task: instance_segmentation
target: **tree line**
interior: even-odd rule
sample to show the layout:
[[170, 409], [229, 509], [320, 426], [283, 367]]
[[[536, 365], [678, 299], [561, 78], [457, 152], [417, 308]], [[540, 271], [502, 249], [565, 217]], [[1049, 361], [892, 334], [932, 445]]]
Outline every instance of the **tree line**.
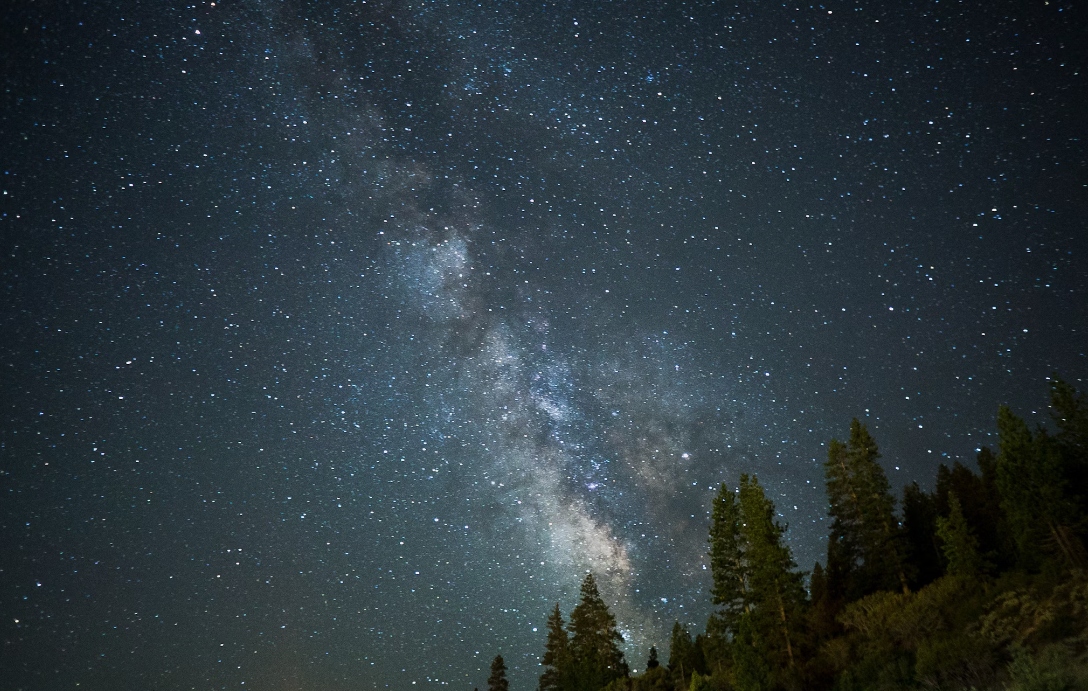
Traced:
[[[932, 492], [910, 482], [897, 500], [880, 463], [879, 447], [863, 423], [854, 418], [845, 441], [831, 439], [824, 465], [830, 526], [826, 558], [807, 573], [798, 570], [772, 502], [754, 475], [741, 475], [737, 487], [722, 486], [713, 501], [709, 537], [712, 612], [704, 631], [694, 636], [677, 621], [673, 627], [666, 665], [652, 647], [643, 674], [632, 675], [619, 646], [623, 640], [591, 574], [583, 582], [580, 600], [565, 624], [557, 604], [549, 618], [538, 691], [764, 691], [906, 689], [995, 689], [1022, 691], [1058, 691], [1088, 688], [1088, 408], [1084, 395], [1057, 377], [1050, 378], [1051, 429], [1030, 426], [1004, 405], [997, 414], [998, 448], [978, 451], [976, 470], [959, 463], [939, 467]], [[489, 682], [489, 691], [507, 691], [504, 662], [496, 657]]]

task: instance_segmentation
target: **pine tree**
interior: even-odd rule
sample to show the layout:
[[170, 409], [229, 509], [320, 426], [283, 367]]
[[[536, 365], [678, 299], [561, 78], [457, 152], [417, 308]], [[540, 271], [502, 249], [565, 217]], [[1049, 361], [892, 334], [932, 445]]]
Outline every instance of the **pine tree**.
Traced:
[[654, 669], [660, 666], [660, 663], [658, 657], [658, 652], [655, 646], [651, 646], [648, 659], [647, 661], [646, 668], [648, 670]]
[[744, 559], [747, 573], [748, 598], [754, 632], [760, 643], [760, 651], [764, 658], [777, 667], [796, 668], [797, 660], [795, 649], [798, 640], [805, 597], [802, 574], [798, 573], [789, 548], [783, 541], [784, 528], [776, 522], [774, 505], [767, 497], [757, 478], [742, 475], [740, 479], [739, 498]]
[[905, 539], [905, 550], [906, 561], [911, 565], [910, 582], [916, 588], [920, 588], [937, 579], [942, 574], [941, 557], [936, 537], [937, 515], [935, 496], [921, 489], [916, 481], [905, 486], [903, 494], [903, 531]]
[[714, 687], [709, 676], [700, 675], [698, 672], [694, 672], [691, 681], [688, 691], [712, 691]]
[[825, 470], [832, 523], [828, 552], [828, 576], [836, 596], [854, 599], [877, 590], [900, 588], [909, 592], [900, 543], [901, 533], [894, 514], [895, 500], [890, 493], [887, 478], [878, 461], [880, 455], [877, 445], [865, 427], [855, 418], [851, 423], [848, 445], [831, 439]]
[[[992, 453], [987, 449], [981, 449], [976, 457], [983, 474], [976, 473], [958, 461], [950, 468], [942, 464], [938, 470], [934, 502], [937, 513], [947, 519], [951, 512], [950, 497], [953, 493], [958, 501], [967, 528], [977, 541], [979, 555], [999, 555], [1002, 551], [1003, 518], [1000, 507], [1000, 498], [992, 481], [985, 473], [992, 471]], [[1011, 560], [1005, 559], [1006, 563], [1011, 565]]]
[[880, 588], [894, 589], [897, 584], [904, 592], [909, 592], [901, 551], [899, 526], [895, 518], [895, 504], [886, 475], [878, 462], [880, 455], [876, 443], [864, 426], [855, 418], [851, 423], [849, 451], [856, 476], [860, 482], [863, 518], [868, 525], [864, 545], [868, 574], [873, 584]]
[[570, 654], [570, 641], [564, 625], [558, 602], [547, 621], [547, 636], [545, 650], [541, 663], [545, 670], [540, 677], [539, 684], [540, 691], [569, 691], [572, 687], [571, 679], [572, 673], [572, 662]]
[[938, 536], [942, 542], [942, 551], [947, 561], [947, 574], [975, 578], [981, 573], [985, 565], [979, 551], [978, 540], [970, 529], [964, 517], [959, 499], [955, 493], [950, 493], [948, 499], [950, 508], [948, 517], [940, 517], [936, 519]]
[[735, 688], [739, 691], [764, 691], [770, 687], [770, 670], [766, 660], [759, 654], [759, 650], [761, 642], [753, 624], [751, 614], [746, 613], [741, 616], [731, 649], [732, 653], [733, 680]]
[[1083, 394], [1080, 394], [1070, 385], [1055, 375], [1051, 379], [1051, 388], [1050, 399], [1051, 415], [1058, 427], [1058, 433], [1056, 437], [1061, 443], [1071, 445], [1081, 456], [1088, 456], [1088, 402]]
[[822, 564], [817, 561], [813, 568], [810, 579], [809, 597], [810, 603], [807, 628], [812, 636], [819, 640], [826, 639], [837, 633], [840, 627], [835, 618], [837, 607], [828, 588], [828, 584]]
[[583, 581], [579, 603], [572, 612], [570, 623], [570, 646], [576, 689], [580, 691], [597, 691], [615, 679], [628, 676], [629, 670], [619, 646], [623, 639], [616, 627], [616, 620], [601, 598], [594, 577], [590, 572]]
[[1038, 546], [1047, 541], [1057, 548], [1069, 565], [1075, 568], [1083, 568], [1087, 562], [1084, 545], [1073, 529], [1079, 509], [1067, 491], [1061, 450], [1058, 444], [1041, 428], [1033, 434], [1022, 419], [1018, 417], [1005, 405], [998, 412], [998, 427], [1000, 452], [997, 459], [997, 480], [1002, 506], [1025, 566], [1032, 566], [1039, 557]]
[[985, 500], [978, 518], [972, 525], [979, 539], [982, 553], [994, 557], [995, 566], [1002, 570], [1012, 569], [1017, 560], [1017, 548], [1006, 516], [1001, 507], [1001, 496], [997, 479], [997, 457], [989, 447], [982, 447], [977, 454], [976, 461], [980, 471], [980, 479]]
[[488, 681], [488, 691], [509, 691], [509, 685], [506, 676], [506, 669], [504, 661], [501, 655], [497, 655], [491, 663], [491, 672]]
[[1054, 437], [1062, 452], [1065, 482], [1074, 501], [1083, 513], [1088, 509], [1088, 400], [1071, 386], [1055, 375], [1051, 377], [1050, 407], [1052, 416], [1059, 430]]
[[723, 482], [719, 492], [713, 502], [712, 517], [709, 540], [710, 544], [710, 561], [712, 576], [712, 603], [719, 606], [720, 616], [727, 630], [735, 630], [737, 619], [745, 609], [746, 587], [740, 532], [740, 520], [734, 492], [729, 490]]
[[679, 622], [675, 620], [670, 639], [670, 653], [668, 665], [669, 671], [677, 680], [679, 685], [686, 687], [692, 674], [695, 670], [695, 648], [694, 643], [688, 631]]
[[634, 680], [633, 688], [637, 691], [674, 691], [674, 685], [665, 666], [660, 664], [656, 647], [651, 647], [644, 674]]
[[828, 583], [832, 599], [839, 600], [854, 596], [852, 584], [854, 574], [862, 560], [862, 550], [859, 540], [862, 523], [860, 500], [854, 484], [846, 445], [833, 438], [828, 445], [828, 459], [825, 463], [826, 490], [829, 498], [829, 513], [832, 518], [828, 546], [827, 569]]
[[711, 612], [706, 625], [705, 634], [702, 638], [703, 660], [708, 669], [720, 673], [731, 664], [732, 657], [731, 646], [731, 629], [727, 625], [719, 612]]

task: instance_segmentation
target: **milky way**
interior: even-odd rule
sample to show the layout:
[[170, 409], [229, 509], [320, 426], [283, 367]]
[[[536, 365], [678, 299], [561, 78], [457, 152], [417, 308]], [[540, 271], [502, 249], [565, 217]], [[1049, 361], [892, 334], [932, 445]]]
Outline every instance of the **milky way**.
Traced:
[[876, 3], [813, 5], [747, 3], [413, 3], [204, 3], [168, 9], [131, 3], [7, 7], [0, 18], [4, 105], [0, 113], [0, 237], [3, 241], [3, 423], [0, 428], [2, 675], [13, 689], [211, 688], [332, 689], [484, 686], [491, 657], [503, 654], [515, 689], [535, 688], [548, 612], [573, 608], [584, 573], [596, 572], [636, 670], [677, 620], [700, 632], [710, 611], [705, 553], [709, 502], [719, 484], [755, 472], [775, 503], [801, 570], [823, 557], [827, 524], [821, 465], [828, 441], [860, 417], [878, 440], [892, 487], [931, 482], [939, 463], [972, 462], [977, 448], [992, 444], [998, 404], [1043, 422], [1047, 377], [1055, 370], [1084, 389], [1088, 289], [1083, 98], [1088, 20], [1074, 3]]

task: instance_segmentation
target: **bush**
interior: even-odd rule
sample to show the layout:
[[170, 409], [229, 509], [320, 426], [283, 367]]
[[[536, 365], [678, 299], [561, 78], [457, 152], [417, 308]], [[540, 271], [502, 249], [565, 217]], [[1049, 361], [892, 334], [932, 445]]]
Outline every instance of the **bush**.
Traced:
[[994, 680], [998, 666], [998, 655], [992, 644], [980, 637], [958, 631], [936, 636], [921, 643], [918, 647], [915, 666], [916, 679], [929, 688], [981, 688]]
[[1052, 645], [1043, 649], [1037, 656], [1032, 656], [1025, 648], [1018, 648], [1008, 668], [1010, 679], [1009, 691], [1082, 691], [1088, 688], [1088, 667], [1081, 661], [1076, 660], [1069, 649], [1061, 645]]

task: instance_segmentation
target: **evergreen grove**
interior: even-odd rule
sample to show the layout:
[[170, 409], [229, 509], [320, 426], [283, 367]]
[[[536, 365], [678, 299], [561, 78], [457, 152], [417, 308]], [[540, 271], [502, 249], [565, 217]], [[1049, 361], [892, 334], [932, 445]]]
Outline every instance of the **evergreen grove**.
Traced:
[[[982, 449], [977, 456], [978, 472], [958, 463], [939, 467], [933, 492], [909, 483], [897, 503], [879, 461], [879, 447], [862, 422], [853, 419], [846, 442], [831, 440], [824, 466], [831, 524], [826, 559], [806, 574], [797, 569], [773, 504], [755, 476], [741, 475], [736, 489], [723, 484], [712, 505], [709, 544], [712, 613], [703, 632], [694, 637], [678, 622], [673, 626], [667, 664], [660, 663], [652, 647], [643, 673], [632, 676], [620, 648], [622, 639], [591, 573], [583, 582], [580, 600], [566, 624], [557, 604], [549, 617], [538, 691], [750, 691], [918, 689], [1040, 691], [1088, 689], [1088, 411], [1085, 396], [1054, 376], [1049, 391], [1054, 430], [1030, 427], [1005, 406], [997, 413], [998, 450]], [[489, 689], [506, 691], [503, 666], [501, 683], [489, 683]]]

